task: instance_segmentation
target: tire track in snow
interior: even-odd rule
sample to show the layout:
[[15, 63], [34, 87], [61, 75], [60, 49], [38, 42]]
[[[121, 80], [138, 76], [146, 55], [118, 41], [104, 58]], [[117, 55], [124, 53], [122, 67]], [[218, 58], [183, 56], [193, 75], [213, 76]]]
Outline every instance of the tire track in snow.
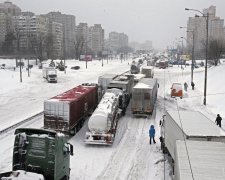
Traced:
[[127, 179], [124, 177], [127, 177], [129, 173], [129, 169], [130, 169], [132, 165], [132, 161], [135, 156], [136, 152], [139, 148], [139, 143], [143, 140], [142, 137], [143, 125], [144, 127], [146, 119], [140, 118], [134, 118], [129, 120], [128, 129], [116, 152], [114, 153], [109, 162], [109, 163], [103, 171], [101, 175], [96, 178], [99, 180], [111, 180], [115, 179], [118, 180], [123, 179]]

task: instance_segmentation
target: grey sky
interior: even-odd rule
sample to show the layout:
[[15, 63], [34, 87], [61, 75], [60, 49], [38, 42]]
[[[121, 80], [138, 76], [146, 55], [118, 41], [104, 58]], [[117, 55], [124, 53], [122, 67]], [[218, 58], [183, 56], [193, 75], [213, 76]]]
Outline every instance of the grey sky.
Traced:
[[97, 24], [102, 24], [102, 26], [105, 30], [107, 38], [110, 31], [125, 32], [129, 37], [129, 41], [135, 41], [142, 42], [146, 40], [153, 40], [153, 46], [157, 48], [164, 48], [168, 45], [172, 45], [175, 39], [185, 35], [185, 30], [179, 29], [179, 26], [186, 26], [187, 20], [189, 16], [194, 16], [194, 12], [189, 12], [184, 10], [185, 7], [202, 10], [203, 8], [207, 8], [211, 5], [215, 5], [217, 8], [216, 14], [223, 19], [225, 16], [225, 0], [10, 0], [15, 4], [19, 6], [23, 11], [31, 11], [37, 14], [43, 14], [52, 11], [59, 11], [63, 13], [72, 14], [76, 16], [76, 24], [82, 22], [86, 22], [90, 25]]

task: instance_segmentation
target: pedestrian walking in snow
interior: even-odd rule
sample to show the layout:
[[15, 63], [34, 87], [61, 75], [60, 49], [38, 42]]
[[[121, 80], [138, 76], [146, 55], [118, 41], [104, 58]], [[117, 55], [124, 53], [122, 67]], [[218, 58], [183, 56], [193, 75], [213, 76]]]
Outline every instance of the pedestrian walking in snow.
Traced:
[[188, 85], [185, 81], [184, 86], [184, 90], [187, 91]]
[[193, 81], [191, 82], [192, 90], [194, 90], [194, 87], [195, 85]]
[[149, 135], [150, 139], [149, 144], [150, 142], [150, 145], [153, 138], [153, 142], [156, 143], [155, 140], [155, 130], [154, 125], [151, 125], [149, 131]]
[[220, 127], [221, 127], [221, 123], [222, 119], [218, 113], [217, 115], [217, 119], [216, 117], [215, 123]]

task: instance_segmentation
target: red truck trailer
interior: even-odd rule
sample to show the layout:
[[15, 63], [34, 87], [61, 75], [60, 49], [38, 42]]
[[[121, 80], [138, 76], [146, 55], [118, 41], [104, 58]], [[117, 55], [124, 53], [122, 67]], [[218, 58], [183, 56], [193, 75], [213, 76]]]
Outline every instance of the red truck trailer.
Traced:
[[84, 122], [86, 117], [92, 112], [93, 112], [96, 107], [98, 103], [98, 87], [95, 85], [91, 85], [85, 84], [87, 85], [80, 85], [74, 88], [56, 96], [44, 101], [44, 128], [47, 129], [52, 129], [58, 131], [64, 132], [65, 134], [74, 135], [75, 135], [77, 131], [81, 128]]

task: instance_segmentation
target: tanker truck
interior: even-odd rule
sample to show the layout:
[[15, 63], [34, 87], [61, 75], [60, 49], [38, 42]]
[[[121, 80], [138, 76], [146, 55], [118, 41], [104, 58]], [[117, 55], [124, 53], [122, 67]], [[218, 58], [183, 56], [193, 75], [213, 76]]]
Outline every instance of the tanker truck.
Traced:
[[84, 143], [88, 144], [112, 145], [115, 137], [117, 126], [118, 121], [121, 115], [123, 110], [122, 108], [126, 109], [125, 102], [125, 97], [123, 91], [119, 89], [114, 88], [112, 89], [108, 89], [105, 93], [97, 108], [89, 119], [88, 123], [88, 127], [89, 131], [86, 132]]
[[64, 180], [69, 179], [70, 171], [70, 155], [73, 155], [73, 146], [67, 142], [67, 138], [64, 134], [53, 131], [41, 129], [21, 128], [15, 130], [15, 138], [13, 150], [12, 171], [3, 173], [0, 174], [0, 180], [11, 180], [15, 179], [20, 180]]

